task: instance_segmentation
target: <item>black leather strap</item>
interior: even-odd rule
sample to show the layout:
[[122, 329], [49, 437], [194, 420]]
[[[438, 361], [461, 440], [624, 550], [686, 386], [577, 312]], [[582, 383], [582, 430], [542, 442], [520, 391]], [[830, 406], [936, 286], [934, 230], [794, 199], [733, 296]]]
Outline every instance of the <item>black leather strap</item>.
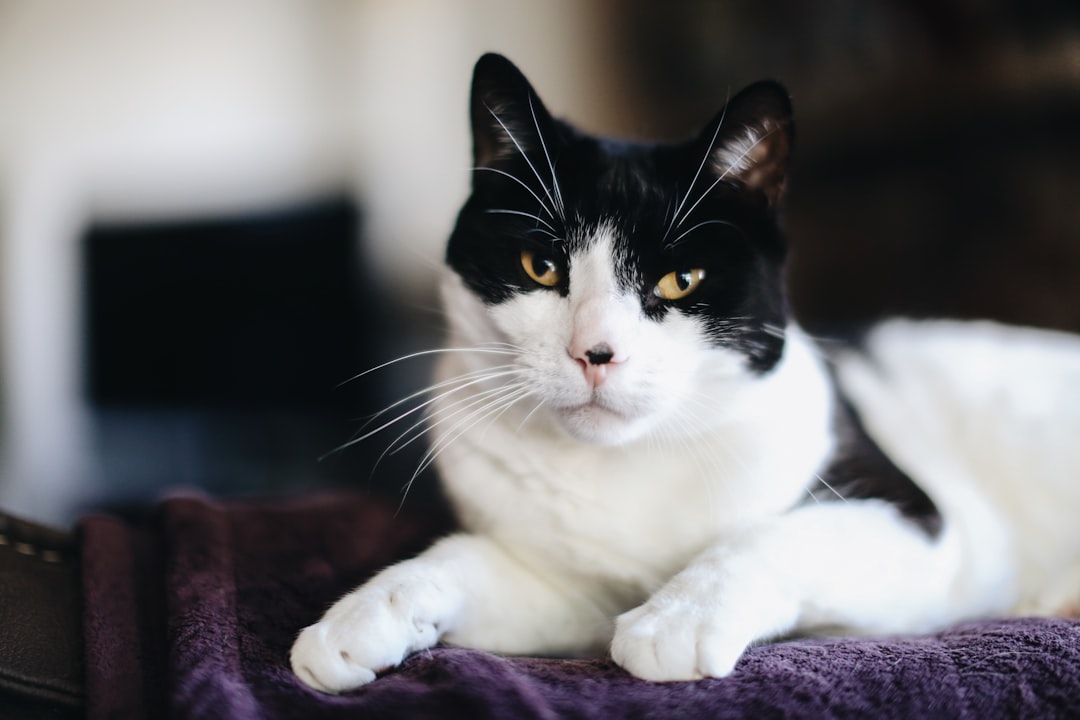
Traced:
[[20, 720], [24, 718], [57, 718], [82, 717], [83, 680], [80, 584], [76, 543], [70, 534], [17, 519], [0, 511], [0, 720]]

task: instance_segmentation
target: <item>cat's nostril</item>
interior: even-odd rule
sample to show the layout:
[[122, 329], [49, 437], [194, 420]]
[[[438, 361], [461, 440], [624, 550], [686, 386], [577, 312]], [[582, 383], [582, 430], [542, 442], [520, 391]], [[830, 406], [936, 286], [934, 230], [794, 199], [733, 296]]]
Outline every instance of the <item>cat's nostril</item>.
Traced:
[[602, 365], [611, 362], [614, 356], [612, 349], [605, 343], [601, 343], [584, 352], [589, 362], [594, 365]]

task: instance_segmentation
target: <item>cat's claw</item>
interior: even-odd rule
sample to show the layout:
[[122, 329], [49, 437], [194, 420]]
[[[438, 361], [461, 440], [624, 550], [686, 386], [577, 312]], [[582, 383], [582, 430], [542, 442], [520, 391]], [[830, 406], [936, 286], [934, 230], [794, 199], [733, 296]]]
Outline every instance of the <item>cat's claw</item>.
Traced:
[[682, 603], [660, 608], [649, 602], [617, 617], [611, 652], [613, 660], [630, 673], [640, 678], [656, 682], [697, 680], [709, 677], [723, 677], [731, 673], [746, 646], [745, 642], [733, 638], [719, 622]]

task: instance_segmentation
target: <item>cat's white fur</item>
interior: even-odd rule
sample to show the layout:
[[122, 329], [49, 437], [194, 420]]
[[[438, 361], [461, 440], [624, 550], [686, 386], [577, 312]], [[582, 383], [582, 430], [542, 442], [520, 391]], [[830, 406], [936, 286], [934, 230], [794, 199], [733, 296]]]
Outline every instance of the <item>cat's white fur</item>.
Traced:
[[[571, 263], [570, 293], [532, 292], [488, 308], [453, 275], [443, 285], [453, 347], [498, 350], [446, 354], [438, 369], [439, 382], [466, 376], [472, 383], [434, 403], [431, 420], [441, 476], [464, 528], [416, 558], [392, 566], [341, 600], [298, 638], [291, 653], [294, 670], [307, 684], [334, 693], [364, 684], [411, 653], [444, 641], [508, 653], [585, 653], [610, 648], [614, 660], [635, 675], [652, 680], [681, 680], [729, 674], [748, 643], [790, 632], [836, 627], [859, 633], [924, 632], [964, 618], [1020, 611], [1052, 612], [1077, 597], [1080, 544], [1080, 340], [1060, 334], [983, 324], [897, 322], [883, 326], [868, 339], [869, 354], [838, 358], [839, 376], [868, 429], [899, 466], [916, 478], [944, 513], [944, 530], [933, 539], [882, 501], [807, 502], [806, 488], [833, 450], [831, 388], [817, 348], [792, 324], [783, 359], [770, 374], [753, 376], [739, 354], [707, 344], [697, 322], [672, 310], [660, 323], [644, 318], [638, 299], [621, 292], [612, 271], [612, 230], [601, 225]], [[603, 341], [616, 353], [600, 384], [583, 372], [582, 351]]]

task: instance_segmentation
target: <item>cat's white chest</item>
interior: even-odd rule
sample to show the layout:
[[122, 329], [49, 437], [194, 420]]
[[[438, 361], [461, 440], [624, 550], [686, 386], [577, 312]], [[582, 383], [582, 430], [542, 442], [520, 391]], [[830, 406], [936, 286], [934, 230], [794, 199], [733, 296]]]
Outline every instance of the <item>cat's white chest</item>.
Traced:
[[[544, 566], [540, 572], [565, 572], [579, 580], [643, 596], [724, 535], [780, 514], [804, 496], [805, 486], [830, 449], [832, 440], [824, 421], [830, 403], [815, 362], [796, 345], [773, 381], [761, 383], [761, 392], [725, 401], [746, 406], [733, 409], [739, 423], [722, 423], [696, 435], [680, 434], [618, 446], [596, 446], [575, 440], [544, 421], [542, 413], [531, 414], [527, 404], [474, 426], [445, 443], [438, 462], [442, 480], [467, 530], [494, 538], [526, 562]], [[791, 381], [813, 388], [798, 411], [772, 412], [770, 396], [788, 394]], [[727, 415], [717, 399], [716, 416]]]
[[664, 580], [715, 537], [724, 514], [717, 493], [700, 468], [637, 449], [595, 448], [545, 434], [515, 432], [511, 423], [498, 423], [480, 433], [460, 439], [441, 459], [442, 480], [468, 529], [499, 539], [530, 562], [644, 592]]

